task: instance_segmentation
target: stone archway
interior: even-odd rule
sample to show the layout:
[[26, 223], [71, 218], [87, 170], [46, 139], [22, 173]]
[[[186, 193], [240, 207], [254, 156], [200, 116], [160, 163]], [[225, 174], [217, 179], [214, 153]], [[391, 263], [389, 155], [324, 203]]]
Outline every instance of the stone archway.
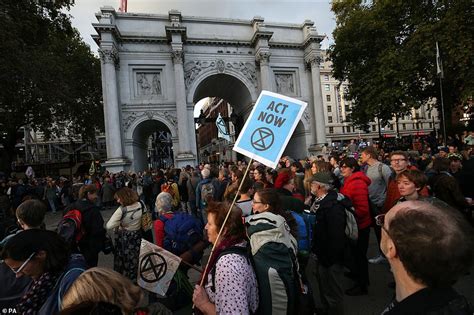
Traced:
[[[98, 34], [95, 38], [100, 48], [107, 155], [106, 167], [113, 172], [130, 169], [139, 170], [144, 164], [143, 152], [144, 140], [131, 134], [143, 115], [152, 115], [147, 119], [162, 121], [171, 132], [173, 144], [175, 165], [179, 167], [195, 163], [197, 150], [194, 138], [194, 123], [193, 114], [194, 104], [203, 97], [214, 96], [227, 100], [242, 120], [246, 119], [261, 90], [273, 91], [307, 102], [309, 105], [294, 136], [300, 146], [316, 151], [320, 145], [326, 142], [324, 108], [321, 88], [320, 67], [321, 60], [320, 43], [325, 37], [318, 34], [313, 22], [307, 20], [300, 24], [265, 23], [264, 18], [256, 17], [249, 21], [185, 17], [173, 9], [167, 16], [116, 12], [112, 7], [105, 7], [96, 15], [98, 22], [93, 25]], [[294, 155], [302, 155], [298, 150]]]
[[221, 74], [212, 74], [205, 77], [198, 81], [195, 88], [189, 93], [192, 94], [192, 102], [196, 103], [200, 100], [206, 97], [218, 97], [229, 102], [234, 110], [245, 118], [248, 114], [255, 99], [253, 99], [248, 87], [243, 83], [241, 79], [229, 74]]
[[132, 163], [131, 168], [137, 171], [142, 171], [151, 168], [166, 168], [174, 164], [174, 159], [173, 146], [176, 142], [176, 137], [173, 137], [172, 132], [165, 123], [154, 119], [151, 119], [138, 122], [132, 132], [131, 151], [128, 155], [132, 157]]

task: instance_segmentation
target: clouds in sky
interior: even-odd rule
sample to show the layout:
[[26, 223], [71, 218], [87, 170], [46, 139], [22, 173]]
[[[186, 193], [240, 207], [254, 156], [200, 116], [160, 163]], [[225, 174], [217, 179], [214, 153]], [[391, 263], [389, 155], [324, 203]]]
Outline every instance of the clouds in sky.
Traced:
[[[332, 42], [332, 32], [335, 27], [335, 20], [334, 15], [330, 10], [330, 0], [312, 0], [302, 1], [280, 0], [178, 0], [171, 1], [153, 0], [128, 0], [128, 13], [167, 14], [172, 8], [180, 11], [183, 16], [193, 16], [240, 19], [249, 20], [256, 16], [261, 16], [268, 22], [290, 23], [301, 24], [306, 20], [312, 20], [320, 34], [325, 34], [329, 37], [321, 43], [324, 49]], [[96, 34], [91, 24], [97, 22], [95, 15], [104, 6], [113, 6], [117, 11], [120, 4], [120, 0], [76, 0], [76, 4], [71, 8], [72, 23], [79, 31], [85, 42], [89, 44], [92, 50], [96, 51], [98, 47], [92, 39], [90, 34]]]

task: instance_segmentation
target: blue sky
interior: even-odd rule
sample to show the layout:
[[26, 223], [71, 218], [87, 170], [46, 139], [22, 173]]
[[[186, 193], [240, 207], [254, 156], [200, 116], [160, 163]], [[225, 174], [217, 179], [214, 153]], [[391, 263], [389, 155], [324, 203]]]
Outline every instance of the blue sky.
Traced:
[[[221, 17], [225, 18], [250, 19], [255, 16], [262, 16], [266, 22], [277, 22], [301, 24], [307, 19], [314, 21], [319, 34], [325, 34], [329, 37], [322, 44], [322, 48], [326, 48], [332, 41], [332, 32], [335, 27], [335, 20], [334, 15], [330, 10], [330, 0], [295, 1], [287, 0], [219, 0], [215, 1], [205, 0], [176, 0], [172, 1], [150, 0], [128, 0], [128, 12], [159, 14], [167, 14], [169, 10], [176, 9], [186, 16]], [[90, 24], [96, 23], [95, 13], [100, 11], [100, 7], [112, 5], [117, 11], [121, 0], [77, 0], [70, 12], [73, 24], [80, 32], [85, 42], [89, 44], [93, 51], [97, 51], [97, 46], [90, 36], [96, 33]]]

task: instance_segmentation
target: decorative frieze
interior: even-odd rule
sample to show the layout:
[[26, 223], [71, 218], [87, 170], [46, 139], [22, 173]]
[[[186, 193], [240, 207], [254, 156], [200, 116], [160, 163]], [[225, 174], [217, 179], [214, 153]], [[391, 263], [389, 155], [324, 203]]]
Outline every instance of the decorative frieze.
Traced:
[[256, 73], [255, 66], [249, 62], [233, 62], [231, 63], [227, 63], [226, 66], [228, 68], [232, 68], [238, 71], [242, 74], [256, 87], [257, 87], [257, 78]]
[[276, 88], [277, 92], [283, 94], [288, 95], [292, 95], [296, 94], [294, 73], [275, 73], [275, 80]]
[[124, 132], [126, 132], [136, 120], [145, 116], [148, 120], [152, 120], [156, 117], [165, 118], [172, 125], [176, 128], [178, 124], [176, 115], [174, 112], [166, 111], [152, 110], [148, 110], [143, 112], [138, 113], [134, 112], [124, 112], [123, 125]]
[[211, 69], [216, 67], [216, 63], [213, 61], [190, 61], [185, 63], [184, 67], [184, 71], [185, 83], [186, 88], [189, 88], [194, 81], [197, 77], [204, 69], [211, 68]]
[[226, 62], [220, 59], [216, 61], [189, 61], [185, 63], [184, 68], [185, 85], [187, 89], [189, 88], [196, 79], [203, 71], [210, 70], [216, 70], [220, 73], [224, 73], [226, 69], [236, 70], [237, 71], [246, 77], [247, 80], [257, 87], [257, 79], [255, 67], [252, 63], [248, 62]]
[[155, 96], [162, 95], [162, 93], [160, 73], [156, 72], [136, 72], [136, 82], [137, 86], [136, 89], [138, 97], [145, 96]]

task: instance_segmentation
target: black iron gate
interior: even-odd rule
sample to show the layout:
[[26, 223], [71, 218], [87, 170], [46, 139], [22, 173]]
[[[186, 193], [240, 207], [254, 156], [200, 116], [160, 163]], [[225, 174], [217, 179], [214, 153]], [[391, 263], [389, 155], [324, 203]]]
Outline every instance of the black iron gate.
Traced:
[[149, 137], [148, 148], [148, 161], [149, 167], [154, 169], [158, 168], [165, 169], [173, 165], [173, 146], [171, 138], [171, 133], [166, 131], [156, 131]]

